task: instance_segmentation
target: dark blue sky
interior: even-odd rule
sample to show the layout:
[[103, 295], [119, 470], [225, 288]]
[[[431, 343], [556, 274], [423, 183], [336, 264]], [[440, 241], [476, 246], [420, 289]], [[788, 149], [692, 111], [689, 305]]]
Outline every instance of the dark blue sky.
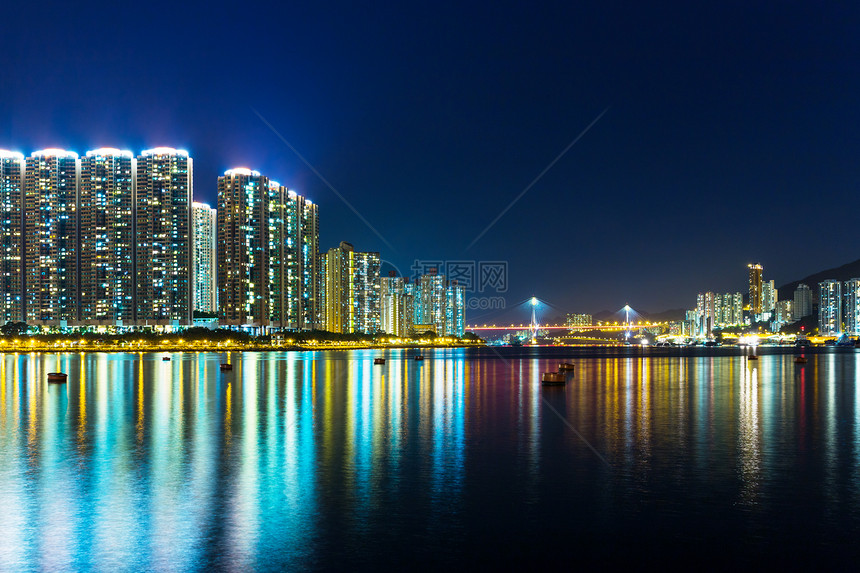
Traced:
[[[28, 153], [41, 147], [65, 147], [80, 152], [106, 145], [139, 150], [161, 145], [187, 148], [195, 160], [195, 198], [215, 203], [216, 176], [232, 166], [253, 167], [320, 203], [322, 249], [347, 239], [360, 250], [377, 250], [407, 274], [414, 259], [506, 260], [509, 264], [508, 306], [534, 294], [552, 303], [559, 312], [616, 309], [627, 303], [646, 312], [694, 305], [697, 290], [745, 290], [746, 263], [757, 260], [778, 283], [859, 258], [856, 196], [860, 182], [860, 4], [823, 7], [790, 3], [732, 4], [703, 8], [682, 3], [644, 6], [612, 3], [581, 7], [569, 2], [423, 3], [391, 7], [345, 2], [212, 4], [144, 2], [20, 3], [5, 6], [0, 31], [3, 76], [0, 86], [0, 147]], [[465, 247], [606, 107], [609, 111], [472, 249]], [[252, 111], [263, 115], [397, 250], [389, 249]]]

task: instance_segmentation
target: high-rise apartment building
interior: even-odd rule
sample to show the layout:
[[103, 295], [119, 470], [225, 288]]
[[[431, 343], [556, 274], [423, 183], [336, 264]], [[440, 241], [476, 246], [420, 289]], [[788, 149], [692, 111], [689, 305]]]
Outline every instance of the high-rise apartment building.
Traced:
[[748, 264], [749, 274], [749, 298], [750, 314], [754, 317], [762, 313], [763, 304], [762, 303], [762, 275], [763, 267], [759, 264]]
[[390, 276], [380, 278], [380, 304], [381, 330], [390, 335], [400, 337], [407, 336], [411, 322], [406, 315], [406, 295], [405, 282], [404, 277]]
[[773, 280], [762, 281], [761, 291], [762, 293], [761, 299], [762, 303], [762, 313], [773, 313], [778, 299], [778, 293]]
[[860, 335], [860, 278], [852, 278], [844, 283], [844, 311], [845, 333], [852, 335]]
[[432, 325], [437, 335], [442, 335], [447, 331], [446, 316], [447, 298], [445, 277], [443, 275], [427, 274], [419, 277], [416, 284], [413, 323], [417, 329], [421, 325]]
[[135, 220], [137, 297], [136, 320], [139, 325], [176, 327], [192, 324], [192, 275], [191, 208], [193, 188], [193, 162], [186, 151], [161, 147], [143, 151], [137, 160], [136, 216]]
[[270, 266], [269, 271], [271, 326], [282, 329], [308, 330], [320, 327], [319, 311], [320, 289], [318, 246], [319, 234], [317, 204], [273, 181], [269, 181], [268, 221]]
[[823, 335], [834, 335], [842, 332], [841, 291], [841, 282], [837, 280], [827, 280], [819, 283], [819, 333]]
[[319, 327], [318, 314], [319, 285], [318, 272], [318, 210], [314, 203], [255, 171], [241, 168], [227, 171], [218, 181], [218, 207], [217, 212], [219, 317], [222, 323], [231, 326], [259, 327], [280, 330], [307, 330]]
[[793, 301], [793, 316], [796, 321], [804, 317], [812, 315], [812, 304], [813, 298], [811, 288], [807, 285], [800, 282], [794, 292]]
[[81, 161], [81, 169], [79, 201], [80, 243], [80, 318], [83, 324], [130, 326], [133, 322], [135, 311], [134, 239], [133, 228], [135, 161], [132, 152], [109, 148], [88, 151]]
[[23, 314], [22, 231], [22, 207], [24, 192], [25, 159], [21, 153], [0, 150], [0, 323], [4, 324], [9, 321], [18, 322], [24, 320]]
[[218, 180], [217, 232], [218, 236], [218, 291], [220, 324], [230, 326], [267, 327], [269, 323], [269, 235], [268, 230], [269, 212], [268, 208], [269, 180], [258, 172], [243, 168], [227, 170]]
[[444, 334], [447, 336], [453, 336], [462, 337], [465, 332], [465, 287], [457, 284], [455, 280], [451, 282], [455, 284], [449, 284], [446, 290], [446, 321]]
[[381, 263], [379, 253], [373, 252], [355, 252], [352, 245], [342, 241], [339, 246], [331, 249], [321, 257], [325, 281], [323, 301], [323, 319], [324, 329], [331, 332], [346, 333], [375, 333], [381, 329], [379, 271]]
[[25, 163], [24, 236], [25, 299], [26, 322], [33, 325], [68, 326], [76, 324], [79, 318], [78, 249], [78, 188], [80, 172], [80, 162], [76, 153], [58, 149], [47, 149], [32, 153]]
[[192, 266], [193, 288], [193, 311], [197, 312], [212, 313], [217, 313], [217, 290], [216, 227], [216, 210], [206, 204], [198, 202], [192, 202], [192, 212], [193, 262]]

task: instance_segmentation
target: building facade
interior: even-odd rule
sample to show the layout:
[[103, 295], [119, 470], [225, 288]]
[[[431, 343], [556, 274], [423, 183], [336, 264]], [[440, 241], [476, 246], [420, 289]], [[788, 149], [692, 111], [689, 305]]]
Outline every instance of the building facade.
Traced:
[[133, 231], [135, 160], [131, 152], [110, 148], [88, 151], [81, 161], [79, 214], [80, 228], [80, 316], [82, 324], [129, 326], [133, 324], [135, 313], [134, 235]]
[[320, 258], [324, 274], [323, 319], [324, 329], [330, 332], [341, 333], [375, 333], [381, 330], [380, 288], [379, 273], [381, 262], [378, 252], [356, 252], [350, 243], [341, 242], [339, 246], [331, 249]]
[[845, 327], [845, 332], [850, 335], [860, 335], [860, 278], [853, 278], [844, 282], [843, 297], [844, 295], [843, 316]]
[[273, 327], [280, 329], [305, 330], [320, 328], [319, 308], [320, 292], [320, 260], [317, 254], [319, 238], [318, 208], [313, 202], [275, 182], [270, 180], [268, 213], [269, 247], [270, 322]]
[[819, 283], [819, 333], [822, 335], [835, 335], [841, 333], [842, 329], [842, 311], [841, 307], [842, 301], [841, 282], [837, 280], [827, 280]]
[[218, 242], [218, 292], [220, 324], [226, 326], [265, 327], [269, 326], [269, 286], [270, 282], [269, 265], [268, 201], [269, 189], [269, 180], [258, 172], [243, 168], [227, 170], [218, 180], [217, 230]]
[[193, 162], [186, 151], [163, 147], [143, 151], [137, 160], [135, 235], [136, 247], [136, 323], [141, 326], [177, 327], [190, 325], [192, 321], [192, 273], [191, 210], [193, 187]]
[[79, 319], [78, 248], [78, 187], [80, 172], [80, 161], [76, 153], [58, 149], [35, 151], [25, 162], [24, 230], [25, 307], [27, 324], [64, 327], [76, 325]]
[[380, 277], [380, 330], [392, 336], [403, 337], [407, 336], [411, 325], [406, 313], [406, 293], [404, 277], [390, 276], [388, 277]]
[[762, 313], [763, 304], [762, 297], [762, 277], [763, 267], [759, 264], [748, 264], [749, 274], [749, 299], [750, 313], [754, 319]]
[[23, 321], [23, 296], [22, 223], [22, 207], [24, 191], [25, 160], [23, 154], [0, 149], [0, 324]]
[[812, 315], [813, 296], [810, 287], [800, 282], [794, 292], [793, 299], [793, 315], [796, 320]]
[[773, 313], [775, 309], [778, 298], [778, 293], [773, 280], [762, 281], [762, 313]]
[[217, 266], [216, 243], [216, 222], [217, 210], [204, 203], [192, 202], [192, 221], [193, 253], [192, 257], [193, 297], [193, 312], [217, 313]]

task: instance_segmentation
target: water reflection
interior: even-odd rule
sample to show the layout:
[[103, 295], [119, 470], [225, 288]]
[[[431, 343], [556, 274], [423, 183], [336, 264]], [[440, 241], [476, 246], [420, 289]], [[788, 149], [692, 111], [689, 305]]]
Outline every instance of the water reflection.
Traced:
[[[560, 361], [545, 356], [500, 358], [447, 349], [416, 363], [408, 351], [387, 351], [385, 366], [372, 364], [379, 351], [246, 354], [230, 356], [234, 371], [220, 372], [221, 355], [195, 353], [175, 354], [169, 362], [154, 354], [0, 354], [0, 569], [154, 569], [327, 567], [398, 559], [397, 542], [405, 537], [421, 542], [410, 550], [465, 556], [477, 542], [544, 544], [540, 526], [556, 518], [571, 528], [568, 513], [609, 528], [630, 526], [631, 516], [666, 517], [669, 529], [714, 511], [762, 530], [790, 526], [776, 517], [807, 497], [825, 502], [808, 506], [820, 532], [855, 530], [860, 502], [860, 355], [817, 355], [801, 367], [788, 356], [762, 356], [756, 364], [741, 356], [633, 357], [579, 360], [570, 383], [564, 388], [542, 389], [539, 376]], [[47, 385], [46, 374], [57, 369], [70, 375], [67, 385]], [[608, 470], [583, 440], [609, 461]]]

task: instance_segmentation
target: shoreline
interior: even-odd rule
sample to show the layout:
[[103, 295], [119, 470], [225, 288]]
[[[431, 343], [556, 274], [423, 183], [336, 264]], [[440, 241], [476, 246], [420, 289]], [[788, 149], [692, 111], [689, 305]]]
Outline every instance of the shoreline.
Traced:
[[156, 353], [168, 354], [205, 352], [210, 353], [241, 352], [298, 352], [340, 350], [372, 350], [403, 349], [426, 350], [464, 348], [486, 348], [484, 344], [397, 345], [389, 344], [367, 344], [355, 343], [300, 345], [215, 345], [198, 345], [190, 343], [182, 345], [164, 345], [160, 344], [134, 345], [119, 347], [112, 345], [68, 344], [59, 345], [43, 344], [21, 345], [8, 347], [4, 344], [0, 344], [0, 354], [61, 353], [85, 354], [92, 353], [125, 354]]

